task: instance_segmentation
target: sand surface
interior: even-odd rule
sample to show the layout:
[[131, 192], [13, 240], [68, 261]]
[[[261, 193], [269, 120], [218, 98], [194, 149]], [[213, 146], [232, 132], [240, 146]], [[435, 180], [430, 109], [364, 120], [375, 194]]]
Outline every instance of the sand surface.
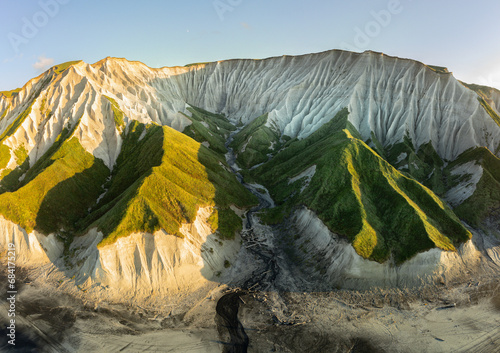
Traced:
[[[420, 291], [374, 290], [368, 292], [338, 291], [318, 293], [296, 293], [255, 292], [242, 295], [238, 316], [250, 340], [249, 352], [480, 352], [490, 353], [500, 352], [500, 282], [496, 280], [488, 283], [473, 283], [452, 287], [431, 287]], [[9, 350], [3, 330], [0, 339], [0, 352], [222, 352], [227, 346], [215, 323], [215, 308], [218, 298], [231, 289], [226, 286], [215, 288], [206, 296], [169, 309], [156, 310], [154, 306], [146, 307], [112, 303], [93, 303], [68, 295], [47, 283], [25, 279], [20, 287], [17, 308], [17, 350]], [[0, 320], [3, 328], [6, 321], [6, 302], [2, 300]]]

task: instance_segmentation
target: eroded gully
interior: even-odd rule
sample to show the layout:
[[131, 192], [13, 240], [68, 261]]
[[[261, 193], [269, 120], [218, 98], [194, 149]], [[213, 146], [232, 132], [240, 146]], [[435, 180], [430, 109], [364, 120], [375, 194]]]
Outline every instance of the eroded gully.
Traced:
[[[227, 149], [226, 160], [228, 164], [240, 183], [258, 198], [259, 204], [247, 211], [241, 236], [243, 240], [244, 253], [239, 255], [250, 258], [254, 268], [251, 272], [238, 279], [236, 284], [237, 290], [229, 292], [220, 298], [216, 307], [216, 320], [219, 332], [226, 332], [230, 337], [229, 342], [224, 343], [224, 353], [235, 352], [247, 352], [249, 340], [238, 317], [238, 311], [241, 300], [240, 296], [255, 290], [277, 293], [281, 290], [286, 290], [294, 289], [294, 283], [290, 283], [290, 275], [283, 256], [276, 244], [276, 237], [271, 227], [260, 224], [256, 213], [263, 209], [274, 207], [274, 203], [266, 188], [258, 184], [249, 184], [244, 182], [243, 178], [239, 172], [240, 168], [236, 165], [236, 155], [229, 145], [237, 131], [230, 136], [225, 145]], [[286, 323], [282, 312], [274, 312], [273, 317], [277, 322]], [[278, 307], [286, 307], [278, 294], [275, 298]]]

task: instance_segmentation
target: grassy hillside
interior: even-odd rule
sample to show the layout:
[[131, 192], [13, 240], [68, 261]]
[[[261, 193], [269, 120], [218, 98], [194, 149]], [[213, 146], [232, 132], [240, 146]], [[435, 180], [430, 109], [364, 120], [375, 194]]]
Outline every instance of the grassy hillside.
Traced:
[[256, 203], [255, 198], [237, 181], [235, 177], [222, 166], [224, 162], [222, 157], [185, 135], [165, 126], [145, 125], [134, 122], [129, 128], [109, 186], [109, 190], [85, 222], [93, 221], [91, 226], [98, 226], [106, 236], [101, 245], [110, 244], [120, 237], [139, 231], [153, 232], [161, 228], [169, 233], [181, 236], [179, 229], [182, 223], [194, 222], [198, 207], [217, 206], [225, 210], [232, 204], [242, 207], [247, 207]]
[[196, 107], [190, 107], [186, 109], [191, 113], [191, 116], [185, 116], [193, 123], [184, 129], [183, 133], [188, 136], [201, 143], [206, 142], [211, 149], [219, 153], [225, 154], [227, 150], [225, 146], [225, 142], [231, 131], [235, 130], [235, 127], [223, 116], [218, 114], [214, 114]]
[[57, 231], [62, 228], [69, 230], [74, 229], [74, 224], [87, 213], [87, 209], [94, 201], [98, 197], [102, 184], [110, 172], [102, 161], [94, 158], [91, 154], [85, 151], [76, 138], [72, 138], [63, 143], [57, 151], [40, 166], [40, 172], [30, 181], [13, 192], [6, 192], [0, 195], [0, 214], [29, 231], [36, 229], [46, 234]]
[[462, 204], [455, 208], [455, 211], [458, 216], [473, 226], [487, 228], [486, 223], [497, 223], [500, 215], [500, 159], [494, 155], [487, 148], [479, 147], [464, 152], [457, 160], [450, 164], [450, 169], [457, 165], [463, 164], [471, 161], [479, 165], [483, 168], [483, 174], [476, 187], [476, 189], [472, 196], [465, 200]]
[[[76, 127], [67, 126], [46, 153], [30, 168], [27, 151], [22, 145], [12, 153], [19, 166], [15, 170], [7, 171], [2, 180], [2, 193], [0, 197], [0, 214], [29, 231], [36, 229], [45, 234], [55, 232], [65, 237], [81, 234], [91, 227], [98, 227], [104, 234], [103, 244], [108, 244], [123, 236], [140, 231], [153, 232], [161, 228], [172, 234], [180, 235], [179, 228], [182, 223], [193, 222], [199, 207], [216, 206], [211, 225], [218, 230], [222, 238], [231, 238], [236, 230], [241, 229], [241, 220], [228, 206], [248, 207], [257, 204], [256, 198], [240, 184], [225, 163], [222, 153], [206, 148], [191, 138], [170, 128], [152, 124], [145, 125], [133, 120], [125, 130], [119, 106], [110, 99], [117, 127], [123, 128], [123, 139], [122, 149], [112, 173], [103, 162], [84, 150], [76, 137], [71, 137]], [[193, 108], [194, 116], [200, 120], [210, 120], [209, 128], [222, 132], [214, 137], [219, 140], [228, 134], [232, 124], [217, 121], [204, 112]], [[4, 165], [12, 157], [8, 146], [0, 145], [1, 161]]]
[[268, 115], [264, 114], [254, 120], [235, 135], [230, 147], [234, 150], [237, 155], [237, 163], [244, 168], [248, 168], [268, 160], [268, 154], [273, 152], [279, 148], [280, 135], [277, 129], [266, 126]]
[[449, 172], [449, 168], [444, 168], [445, 164], [436, 151], [431, 142], [425, 144], [416, 149], [411, 139], [407, 135], [403, 142], [384, 148], [383, 152], [386, 160], [393, 166], [404, 174], [416, 180], [432, 190], [435, 194], [443, 197], [447, 190], [456, 185], [457, 181]]
[[[269, 221], [278, 221], [294, 207], [304, 205], [315, 211], [318, 216], [332, 231], [348, 238], [360, 256], [378, 261], [386, 261], [392, 254], [397, 262], [401, 262], [422, 251], [435, 247], [447, 250], [455, 250], [455, 245], [468, 239], [470, 235], [450, 209], [430, 190], [416, 181], [400, 173], [361, 140], [355, 129], [347, 121], [348, 110], [344, 109], [332, 120], [307, 138], [302, 140], [293, 142], [269, 162], [254, 170], [252, 176], [268, 187], [279, 207], [262, 217]], [[316, 165], [316, 172], [307, 187], [301, 192], [305, 178], [289, 183], [290, 179], [313, 165]]]

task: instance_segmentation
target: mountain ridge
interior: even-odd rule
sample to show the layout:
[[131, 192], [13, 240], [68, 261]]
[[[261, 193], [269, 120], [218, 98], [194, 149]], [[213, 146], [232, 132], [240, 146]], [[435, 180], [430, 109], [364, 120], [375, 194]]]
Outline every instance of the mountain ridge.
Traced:
[[[351, 246], [359, 258], [397, 266], [418, 256], [419, 261], [437, 252], [458, 254], [444, 266], [434, 254], [425, 276], [453, 265], [463, 255], [474, 257], [475, 243], [484, 236], [495, 239], [500, 233], [496, 216], [500, 207], [500, 196], [495, 191], [499, 183], [500, 129], [495, 91], [460, 83], [446, 69], [374, 52], [356, 53], [334, 50], [315, 54], [275, 57], [261, 60], [237, 59], [180, 67], [152, 69], [142, 63], [108, 57], [91, 65], [80, 61], [59, 65], [30, 81], [16, 94], [0, 96], [0, 160], [1, 172], [0, 215], [23, 228], [24, 232], [2, 233], [2, 246], [23, 234], [24, 239], [49, 236], [60, 244], [62, 256], [79, 269], [97, 271], [92, 276], [76, 276], [85, 282], [108, 276], [94, 262], [81, 266], [86, 249], [74, 248], [78, 242], [93, 248], [91, 262], [100, 259], [99, 251], [125, 244], [130, 247], [151, 237], [176, 236], [175, 246], [181, 246], [184, 225], [197, 223], [203, 234], [202, 240], [213, 234], [215, 244], [231, 244], [233, 257], [236, 237], [248, 230], [244, 223], [257, 201], [266, 192], [276, 206], [260, 210], [258, 216], [264, 221], [295, 219], [301, 232], [306, 232], [309, 224], [321, 222], [329, 228], [320, 237], [331, 237], [332, 250]], [[52, 205], [58, 198], [71, 200], [74, 217], [64, 217], [64, 205]], [[218, 258], [217, 272], [225, 272], [224, 245], [212, 255]], [[56, 174], [58, 164], [70, 168], [66, 178]], [[85, 156], [86, 165], [72, 164], [73, 155]], [[301, 246], [300, 233], [295, 242], [291, 239], [292, 255]], [[86, 191], [77, 181], [91, 179]], [[193, 262], [208, 257], [201, 250]], [[12, 198], [17, 199], [15, 209], [8, 208]], [[138, 272], [152, 259], [137, 265]], [[342, 264], [353, 267], [357, 260]], [[192, 226], [190, 236], [197, 237]], [[323, 153], [316, 150], [321, 144]]]
[[[146, 71], [156, 72], [168, 75], [169, 72], [173, 70], [175, 74], [183, 73], [197, 71], [199, 70], [189, 69], [178, 67], [172, 68], [152, 69], [141, 63], [139, 66], [143, 69], [147, 69]], [[136, 64], [136, 62], [130, 62], [123, 59], [117, 59], [109, 58], [92, 65], [85, 64], [82, 62], [76, 65], [80, 69], [82, 69], [89, 66], [97, 68], [96, 64], [101, 62], [112, 63], [118, 63], [116, 62], [131, 64]], [[401, 60], [405, 61], [409, 63], [417, 63], [423, 67], [427, 67], [425, 65], [417, 62], [412, 61], [408, 59], [401, 59], [393, 57], [385, 56], [381, 54], [370, 52], [366, 52], [369, 54], [351, 54], [355, 57], [363, 57], [363, 55], [375, 55], [379, 56], [383, 58], [391, 58], [391, 60]], [[255, 60], [248, 59], [240, 60], [235, 59], [235, 60], [224, 61], [211, 63], [207, 66], [217, 66], [222, 64], [227, 63], [255, 62]], [[265, 59], [266, 61], [293, 60], [300, 60], [296, 58], [307, 58], [312, 55], [302, 55], [304, 56], [290, 57], [277, 57], [273, 58]], [[330, 55], [333, 53], [346, 53], [341, 51], [330, 51], [326, 52], [317, 54], [311, 54], [316, 56], [325, 55]], [[71, 66], [69, 71], [75, 70], [79, 72], [79, 75], [85, 76], [86, 72], [85, 70], [76, 70], [75, 65]], [[203, 106], [203, 104], [196, 104], [196, 102], [190, 102], [196, 106]], [[216, 112], [217, 112], [217, 109], [208, 109]], [[182, 126], [177, 126], [177, 128], [182, 130]], [[271, 114], [271, 120], [273, 120], [273, 114]], [[292, 138], [294, 134], [293, 131], [291, 131]], [[5, 113], [5, 109], [3, 109], [2, 113]], [[282, 125], [281, 130], [285, 129]], [[285, 131], [283, 132], [286, 134], [289, 132]], [[203, 68], [207, 68], [206, 64]], [[368, 136], [364, 135], [365, 139]], [[120, 65], [114, 65], [118, 66], [118, 70]], [[303, 134], [302, 137], [306, 137]], [[384, 140], [379, 137], [380, 140]], [[260, 114], [256, 116], [263, 115]]]

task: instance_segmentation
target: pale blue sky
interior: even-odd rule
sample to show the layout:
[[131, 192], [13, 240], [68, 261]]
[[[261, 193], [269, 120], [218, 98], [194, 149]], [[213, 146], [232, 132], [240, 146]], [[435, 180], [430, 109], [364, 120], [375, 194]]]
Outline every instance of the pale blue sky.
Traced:
[[446, 66], [461, 80], [500, 87], [500, 3], [496, 0], [471, 1], [459, 0], [353, 0], [349, 1], [317, 0], [190, 0], [176, 1], [154, 0], [133, 1], [89, 0], [34, 0], [14, 1], [0, 0], [0, 90], [7, 90], [22, 86], [28, 80], [54, 64], [79, 59], [93, 63], [107, 56], [124, 57], [130, 60], [139, 60], [152, 67], [183, 65], [190, 63], [235, 58], [262, 58], [272, 56], [302, 54], [332, 49], [373, 50], [392, 55], [420, 60], [427, 64]]

